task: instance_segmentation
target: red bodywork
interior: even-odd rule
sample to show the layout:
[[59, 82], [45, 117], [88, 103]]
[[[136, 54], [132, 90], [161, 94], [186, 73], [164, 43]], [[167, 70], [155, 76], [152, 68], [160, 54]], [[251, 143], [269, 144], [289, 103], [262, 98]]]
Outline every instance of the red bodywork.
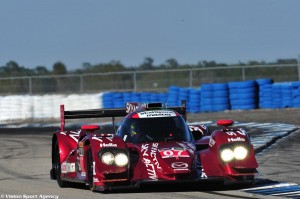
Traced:
[[[118, 117], [124, 115], [126, 119], [133, 116], [135, 112], [141, 109], [147, 110], [147, 105], [141, 105], [134, 103], [130, 103], [126, 109], [109, 109], [78, 111], [64, 111], [63, 105], [61, 108], [61, 130], [54, 133], [52, 140], [52, 161], [51, 178], [68, 182], [89, 183], [92, 190], [97, 190], [101, 191], [126, 186], [126, 187], [137, 186], [143, 183], [190, 183], [208, 180], [221, 180], [225, 182], [253, 182], [258, 166], [255, 157], [253, 147], [246, 132], [242, 129], [235, 129], [228, 127], [233, 124], [233, 120], [222, 120], [218, 121], [218, 125], [224, 126], [210, 134], [205, 125], [190, 125], [189, 129], [195, 140], [189, 142], [183, 141], [148, 142], [135, 144], [129, 142], [125, 142], [123, 138], [113, 134], [102, 134], [96, 133], [100, 126], [94, 125], [86, 125], [75, 131], [65, 131], [64, 127], [65, 119], [97, 117]], [[220, 153], [225, 148], [229, 148], [233, 149], [238, 146], [242, 146], [248, 150], [247, 157], [241, 160], [234, 159], [228, 162], [222, 161]], [[129, 162], [125, 166], [109, 165], [102, 162], [101, 155], [108, 151], [115, 154], [121, 152], [128, 156]], [[59, 177], [57, 174], [58, 170], [55, 164], [56, 142], [59, 149], [59, 162], [60, 170]], [[178, 115], [185, 115], [185, 106], [180, 107], [168, 108]], [[90, 152], [93, 160], [93, 169], [92, 176], [88, 175], [89, 169], [88, 159]]]

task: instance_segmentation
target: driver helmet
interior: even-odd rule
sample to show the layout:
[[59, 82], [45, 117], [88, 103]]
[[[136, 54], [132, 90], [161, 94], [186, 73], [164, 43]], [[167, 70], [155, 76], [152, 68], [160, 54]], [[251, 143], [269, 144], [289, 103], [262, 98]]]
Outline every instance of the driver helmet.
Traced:
[[140, 132], [138, 128], [136, 123], [134, 122], [132, 122], [130, 126], [130, 134], [131, 138], [132, 138], [137, 141], [140, 137]]

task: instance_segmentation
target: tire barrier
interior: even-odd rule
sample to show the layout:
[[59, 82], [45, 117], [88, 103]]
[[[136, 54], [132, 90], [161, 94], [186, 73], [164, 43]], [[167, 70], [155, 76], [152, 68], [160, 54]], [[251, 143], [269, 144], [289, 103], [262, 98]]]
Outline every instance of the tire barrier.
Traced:
[[197, 113], [201, 111], [201, 89], [190, 89], [189, 96], [189, 112], [193, 113]]
[[300, 82], [293, 82], [292, 85], [292, 95], [293, 99], [292, 101], [293, 107], [298, 108], [300, 108]]
[[204, 112], [214, 112], [227, 110], [230, 108], [229, 105], [229, 100], [228, 96], [229, 96], [228, 84], [226, 83], [217, 83], [213, 84], [202, 84], [201, 89], [201, 111]]
[[79, 95], [75, 94], [69, 95], [41, 95], [37, 96], [23, 95], [0, 96], [0, 122], [11, 122], [29, 120], [38, 120], [45, 119], [49, 120], [53, 119], [57, 120], [60, 116], [60, 112], [59, 107], [63, 103], [65, 106], [66, 110], [91, 109], [95, 109], [103, 106], [102, 102], [103, 96], [102, 92], [97, 94], [83, 94]]
[[186, 108], [187, 112], [190, 112], [190, 90], [192, 89], [186, 88], [179, 88], [178, 99], [177, 106], [181, 105], [181, 101], [184, 100], [186, 100], [187, 107]]
[[201, 112], [212, 112], [213, 110], [213, 91], [212, 84], [202, 84], [201, 87], [201, 99], [200, 97], [201, 105]]
[[215, 112], [227, 110], [230, 108], [229, 103], [229, 93], [228, 84], [226, 83], [218, 83], [216, 84], [212, 84], [213, 94], [213, 111]]
[[[214, 112], [228, 110], [247, 110], [261, 108], [279, 108], [300, 107], [300, 82], [274, 83], [272, 79], [259, 79], [255, 80], [251, 80], [238, 82], [203, 84], [200, 89], [189, 88], [185, 88], [174, 86], [169, 87], [168, 93], [157, 93], [143, 92], [139, 93], [129, 92], [123, 94], [123, 100], [119, 98], [121, 94], [107, 93], [103, 94], [103, 102], [104, 108], [109, 108], [114, 107], [117, 105], [122, 107], [127, 101], [142, 102], [158, 102], [167, 103], [167, 106], [180, 106], [182, 100], [187, 100], [187, 111], [191, 113], [206, 112]], [[108, 100], [106, 96], [111, 96]], [[111, 98], [112, 94], [116, 97]]]
[[204, 112], [212, 112], [228, 110], [247, 110], [259, 108], [267, 108], [271, 109], [284, 108], [300, 108], [300, 82], [293, 82], [273, 83], [273, 79], [259, 79], [253, 80], [237, 82], [206, 84], [202, 84], [200, 88], [186, 88], [174, 86], [169, 87], [168, 92], [163, 93], [149, 92], [107, 92], [95, 94], [49, 95], [34, 96], [24, 95], [0, 96], [0, 122], [27, 120], [34, 119], [34, 120], [45, 119], [57, 119], [60, 117], [59, 104], [65, 104], [66, 110], [90, 109], [103, 108], [117, 108], [124, 107], [126, 102], [161, 102], [169, 106], [181, 106], [181, 100], [187, 100], [187, 112], [193, 113]]
[[232, 110], [247, 110], [254, 109], [258, 108], [257, 86], [257, 85], [256, 81], [250, 80], [246, 81], [238, 82], [230, 82], [228, 83], [229, 91], [229, 98], [231, 109]]
[[281, 86], [281, 92], [282, 98], [281, 103], [281, 107], [278, 108], [289, 108], [293, 107], [293, 88], [292, 83], [286, 82], [288, 83], [282, 83]]
[[271, 79], [257, 79], [256, 81], [258, 85], [259, 104], [259, 108], [272, 108], [272, 88], [273, 80]]
[[126, 102], [160, 102], [164, 103], [167, 101], [168, 95], [167, 93], [160, 93], [142, 92], [107, 92], [103, 94], [102, 98], [102, 102], [103, 106], [97, 108], [122, 108], [125, 106]]
[[169, 88], [167, 100], [167, 105], [170, 106], [178, 106], [179, 104], [178, 105], [179, 99], [179, 87], [173, 86], [169, 87]]
[[273, 84], [272, 87], [272, 108], [281, 108], [282, 93], [281, 92], [281, 85], [279, 84]]

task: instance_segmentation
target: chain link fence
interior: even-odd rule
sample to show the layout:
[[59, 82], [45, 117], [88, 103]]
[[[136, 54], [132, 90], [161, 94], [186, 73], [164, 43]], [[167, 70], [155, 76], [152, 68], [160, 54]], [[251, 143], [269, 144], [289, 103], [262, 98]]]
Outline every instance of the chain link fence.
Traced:
[[274, 82], [286, 82], [299, 81], [299, 64], [292, 64], [288, 65], [270, 65], [248, 66], [235, 66], [182, 69], [138, 71], [116, 72], [89, 74], [76, 74], [49, 76], [37, 76], [15, 77], [0, 78], [0, 95], [28, 94], [31, 95], [43, 94], [90, 93], [96, 93], [106, 91], [165, 91], [171, 86], [192, 87], [194, 88], [199, 87], [204, 83], [223, 83], [235, 81], [253, 80], [263, 78], [270, 78], [274, 80]]

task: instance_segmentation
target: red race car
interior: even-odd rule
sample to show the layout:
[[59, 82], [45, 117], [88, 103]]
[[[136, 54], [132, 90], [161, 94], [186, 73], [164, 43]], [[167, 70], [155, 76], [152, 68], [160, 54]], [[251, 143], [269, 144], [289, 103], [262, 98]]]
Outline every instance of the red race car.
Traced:
[[[205, 181], [215, 181], [227, 183], [253, 183], [258, 166], [248, 134], [243, 129], [229, 127], [234, 124], [232, 120], [220, 120], [216, 123], [221, 127], [209, 134], [206, 125], [188, 125], [185, 120], [186, 116], [186, 107], [184, 101], [181, 106], [164, 108], [161, 103], [127, 103], [126, 108], [114, 109], [105, 109], [70, 111], [65, 111], [61, 104], [61, 129], [53, 134], [52, 141], [52, 168], [50, 172], [51, 179], [55, 179], [60, 187], [70, 186], [73, 182], [87, 184], [92, 191], [102, 191], [128, 187], [138, 187], [142, 184], [177, 183], [195, 183]], [[100, 125], [84, 125], [78, 130], [65, 131], [65, 119], [92, 118], [99, 118], [102, 117], [112, 117], [113, 126], [115, 126], [114, 117], [125, 117], [114, 134], [107, 134], [99, 133]]]

